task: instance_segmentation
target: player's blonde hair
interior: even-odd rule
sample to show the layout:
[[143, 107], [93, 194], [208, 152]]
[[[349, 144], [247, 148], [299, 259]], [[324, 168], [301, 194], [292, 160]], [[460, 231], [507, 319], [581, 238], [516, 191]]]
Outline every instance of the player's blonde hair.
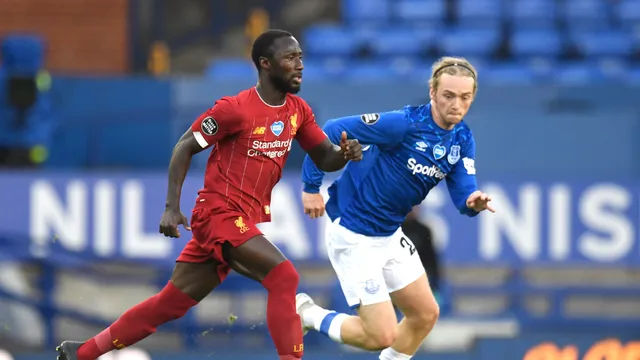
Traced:
[[461, 57], [443, 57], [432, 65], [432, 70], [431, 77], [428, 84], [436, 91], [438, 87], [440, 78], [443, 74], [448, 74], [454, 76], [464, 76], [474, 78], [474, 96], [477, 91], [478, 84], [477, 71], [473, 65], [467, 60]]

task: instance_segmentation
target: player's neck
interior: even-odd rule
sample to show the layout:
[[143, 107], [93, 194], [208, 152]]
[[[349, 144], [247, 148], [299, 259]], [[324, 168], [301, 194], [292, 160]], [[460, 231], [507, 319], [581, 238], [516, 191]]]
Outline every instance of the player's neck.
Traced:
[[280, 106], [284, 104], [286, 99], [286, 94], [275, 89], [270, 82], [266, 81], [259, 80], [256, 86], [256, 90], [262, 101], [271, 106]]
[[444, 121], [435, 110], [435, 107], [432, 100], [430, 104], [431, 105], [431, 109], [430, 109], [432, 117], [433, 120], [436, 125], [441, 128], [448, 131], [453, 129], [455, 125], [456, 124], [449, 124]]

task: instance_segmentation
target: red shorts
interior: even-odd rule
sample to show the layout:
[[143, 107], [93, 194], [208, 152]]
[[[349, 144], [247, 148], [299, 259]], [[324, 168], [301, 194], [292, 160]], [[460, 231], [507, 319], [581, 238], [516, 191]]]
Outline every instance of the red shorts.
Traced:
[[257, 228], [253, 222], [247, 220], [241, 213], [226, 209], [202, 208], [195, 208], [191, 218], [191, 225], [193, 237], [186, 245], [179, 256], [176, 262], [201, 263], [213, 259], [220, 263], [218, 267], [218, 274], [221, 282], [224, 280], [230, 271], [229, 266], [223, 258], [223, 244], [228, 242], [231, 246], [236, 247], [242, 245], [250, 239], [256, 236], [262, 235], [262, 232]]

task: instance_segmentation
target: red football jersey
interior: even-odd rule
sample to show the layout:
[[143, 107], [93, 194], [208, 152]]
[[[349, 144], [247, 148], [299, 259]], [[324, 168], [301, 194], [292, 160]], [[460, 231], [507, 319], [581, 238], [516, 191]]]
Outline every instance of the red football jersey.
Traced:
[[306, 152], [319, 144], [327, 137], [317, 124], [309, 105], [298, 96], [287, 94], [285, 102], [282, 106], [271, 106], [262, 101], [255, 87], [241, 92], [237, 96], [224, 97], [217, 101], [213, 107], [201, 115], [193, 124], [191, 129], [195, 138], [204, 149], [213, 146], [205, 171], [204, 188], [199, 191], [196, 206], [228, 208], [239, 211], [255, 223], [271, 221], [270, 203], [272, 190], [281, 178], [284, 164], [289, 154], [293, 139], [297, 140]]

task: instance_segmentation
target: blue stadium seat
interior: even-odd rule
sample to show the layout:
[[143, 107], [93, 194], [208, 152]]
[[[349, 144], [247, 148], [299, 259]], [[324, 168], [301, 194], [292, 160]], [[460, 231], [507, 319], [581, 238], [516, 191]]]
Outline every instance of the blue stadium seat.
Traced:
[[495, 84], [532, 84], [544, 82], [552, 79], [553, 71], [556, 63], [552, 61], [536, 60], [529, 60], [525, 61], [515, 61], [511, 62], [494, 64], [483, 71], [487, 75], [482, 78], [486, 78], [488, 83]]
[[390, 57], [417, 56], [424, 52], [427, 46], [436, 38], [437, 34], [435, 30], [431, 29], [400, 28], [381, 29], [372, 40], [371, 47], [375, 55], [379, 56]]
[[250, 60], [244, 59], [219, 59], [211, 62], [209, 66], [205, 71], [205, 75], [206, 77], [218, 80], [245, 79], [255, 79], [257, 72], [255, 66]]
[[393, 2], [395, 16], [401, 21], [411, 23], [421, 23], [430, 22], [426, 25], [441, 25], [445, 19], [446, 13], [446, 4], [445, 0], [397, 0]]
[[477, 29], [471, 28], [458, 28], [445, 32], [439, 39], [439, 46], [441, 51], [448, 55], [453, 55], [469, 57], [470, 56], [486, 56], [490, 55], [496, 50], [500, 43], [501, 39], [501, 32], [497, 29], [489, 29], [481, 28]]
[[555, 68], [554, 73], [554, 79], [557, 83], [567, 85], [590, 85], [603, 82], [618, 83], [625, 80], [628, 75], [628, 71], [624, 62], [608, 61], [603, 62], [586, 61], [577, 63], [566, 63]]
[[623, 57], [631, 55], [633, 51], [633, 41], [631, 35], [627, 32], [619, 30], [607, 30], [609, 31], [576, 32], [571, 36], [579, 51], [588, 57]]
[[518, 29], [512, 33], [510, 46], [512, 52], [515, 57], [520, 57], [525, 58], [536, 57], [555, 58], [559, 56], [563, 49], [563, 42], [559, 33], [553, 29], [542, 29], [534, 30]]
[[532, 84], [536, 82], [536, 76], [532, 69], [520, 63], [514, 62], [515, 63], [493, 64], [482, 72], [482, 83], [497, 84]]
[[320, 60], [308, 59], [308, 58], [304, 60], [303, 80], [306, 81], [326, 80], [329, 78], [336, 78], [342, 76], [346, 69], [346, 62], [336, 59]]
[[341, 0], [342, 8], [342, 18], [349, 24], [361, 24], [365, 22], [377, 23], [385, 23], [388, 21], [390, 13], [390, 6], [388, 0]]
[[460, 24], [467, 26], [475, 26], [490, 25], [495, 26], [501, 23], [503, 19], [504, 7], [501, 0], [458, 0], [457, 5], [457, 14]]
[[640, 27], [640, 1], [634, 0], [622, 0], [615, 6], [615, 12], [617, 20], [626, 28], [635, 28]]
[[604, 0], [566, 0], [562, 6], [562, 18], [570, 29], [580, 30], [589, 29], [605, 29], [610, 27], [610, 7]]
[[632, 68], [628, 73], [628, 76], [625, 77], [627, 83], [633, 85], [640, 86], [640, 67], [634, 67], [636, 68]]
[[318, 56], [353, 56], [364, 42], [346, 27], [331, 25], [315, 25], [309, 27], [304, 31], [303, 38], [303, 44], [305, 52], [311, 55]]
[[506, 18], [509, 18], [514, 28], [549, 28], [554, 27], [557, 19], [557, 8], [555, 0], [537, 0], [533, 1], [529, 0], [514, 0], [507, 5], [505, 3], [507, 14]]
[[396, 78], [396, 74], [391, 66], [389, 66], [389, 61], [368, 61], [366, 62], [357, 62], [351, 63], [348, 67], [348, 71], [345, 71], [344, 76], [344, 80], [358, 81], [362, 82], [373, 81], [390, 80]]

